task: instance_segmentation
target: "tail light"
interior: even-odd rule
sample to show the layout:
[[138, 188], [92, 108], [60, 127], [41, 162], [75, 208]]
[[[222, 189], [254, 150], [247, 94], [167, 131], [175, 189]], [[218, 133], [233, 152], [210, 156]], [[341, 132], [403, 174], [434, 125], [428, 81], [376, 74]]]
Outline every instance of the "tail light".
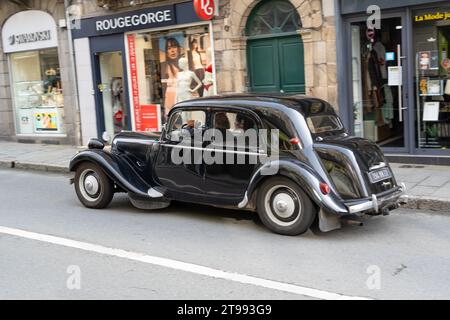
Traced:
[[324, 183], [320, 183], [320, 189], [322, 193], [322, 194], [327, 195], [330, 193], [330, 188], [328, 184]]
[[300, 139], [298, 138], [292, 138], [289, 140], [292, 145], [300, 145]]

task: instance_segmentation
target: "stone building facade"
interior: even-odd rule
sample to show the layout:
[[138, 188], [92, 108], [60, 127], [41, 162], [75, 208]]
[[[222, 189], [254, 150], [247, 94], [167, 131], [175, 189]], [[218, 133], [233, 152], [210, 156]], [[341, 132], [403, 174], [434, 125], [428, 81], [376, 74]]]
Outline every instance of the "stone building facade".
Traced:
[[[301, 18], [302, 26], [297, 33], [301, 36], [304, 46], [304, 57], [306, 88], [305, 93], [328, 101], [337, 108], [336, 58], [336, 38], [334, 16], [334, 1], [308, 0], [291, 0], [290, 2], [297, 10]], [[220, 2], [220, 16], [213, 21], [214, 31], [219, 92], [243, 92], [248, 91], [247, 60], [246, 54], [247, 42], [245, 31], [248, 17], [260, 0], [228, 0]]]
[[[74, 40], [74, 59], [72, 68], [67, 28], [58, 26], [59, 45], [58, 50], [65, 104], [65, 125], [67, 137], [63, 138], [34, 137], [24, 137], [16, 135], [13, 105], [11, 97], [10, 78], [7, 56], [0, 50], [0, 138], [19, 141], [29, 141], [77, 144], [85, 144], [89, 136], [97, 134], [101, 136], [101, 129], [97, 128], [100, 116], [97, 109], [97, 119], [94, 119], [98, 105], [92, 94], [97, 88], [92, 70], [88, 73], [84, 72], [92, 63], [93, 56], [88, 47], [103, 37], [91, 38], [81, 41]], [[295, 8], [302, 23], [296, 31], [303, 44], [303, 61], [299, 61], [304, 71], [304, 94], [325, 99], [337, 108], [336, 57], [336, 42], [334, 18], [334, 0], [280, 0], [288, 3]], [[211, 22], [211, 29], [214, 54], [216, 87], [217, 93], [252, 92], [249, 77], [247, 53], [248, 38], [246, 32], [248, 20], [255, 8], [266, 0], [220, 0], [218, 14]], [[87, 20], [92, 18], [137, 12], [141, 10], [173, 4], [179, 4], [188, 1], [110, 0], [89, 1], [85, 0], [62, 0], [24, 1], [1, 1], [0, 24], [13, 14], [22, 10], [31, 9], [42, 10], [51, 14], [57, 23], [64, 18], [64, 6], [73, 6], [78, 9], [82, 19]], [[86, 124], [92, 128], [83, 128]], [[77, 46], [81, 51], [77, 52]], [[131, 97], [127, 96], [129, 102]]]
[[[39, 1], [23, 0], [21, 1], [0, 1], [0, 26], [3, 30], [6, 21], [17, 13], [32, 10], [38, 10], [50, 14], [56, 24], [56, 28], [58, 41], [57, 51], [58, 55], [60, 72], [60, 84], [64, 100], [64, 115], [61, 121], [63, 120], [64, 134], [24, 134], [20, 134], [20, 130], [17, 123], [18, 114], [14, 104], [14, 90], [11, 86], [13, 75], [11, 72], [11, 65], [8, 54], [4, 53], [0, 35], [0, 139], [30, 143], [38, 143], [69, 144], [76, 145], [80, 143], [80, 126], [77, 106], [75, 82], [73, 76], [68, 37], [68, 30], [64, 25], [60, 25], [60, 21], [65, 19], [65, 5], [63, 0], [45, 0]], [[28, 21], [23, 21], [24, 25]]]

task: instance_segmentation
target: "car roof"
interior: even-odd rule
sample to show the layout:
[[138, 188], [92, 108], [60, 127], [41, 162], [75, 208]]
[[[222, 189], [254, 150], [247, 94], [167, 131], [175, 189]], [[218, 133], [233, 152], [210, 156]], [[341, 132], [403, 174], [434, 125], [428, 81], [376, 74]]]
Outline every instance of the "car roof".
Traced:
[[187, 108], [206, 107], [229, 106], [244, 107], [251, 110], [264, 110], [269, 112], [285, 108], [294, 109], [303, 113], [308, 113], [307, 110], [303, 110], [307, 106], [309, 107], [312, 103], [317, 102], [328, 104], [327, 102], [321, 99], [299, 94], [260, 94], [241, 93], [237, 94], [225, 94], [208, 97], [199, 98], [178, 103], [173, 108], [173, 110], [180, 108]]

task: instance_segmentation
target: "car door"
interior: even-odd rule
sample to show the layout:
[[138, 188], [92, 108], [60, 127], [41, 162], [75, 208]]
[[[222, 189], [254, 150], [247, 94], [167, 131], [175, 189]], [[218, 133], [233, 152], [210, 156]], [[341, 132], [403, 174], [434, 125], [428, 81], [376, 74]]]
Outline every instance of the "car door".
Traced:
[[167, 125], [167, 129], [164, 135], [161, 139], [160, 147], [155, 166], [155, 174], [162, 186], [166, 187], [174, 198], [184, 198], [188, 195], [203, 197], [204, 167], [201, 157], [201, 146], [196, 145], [195, 138], [201, 139], [203, 133], [206, 127], [206, 112], [203, 110], [192, 110], [181, 110], [172, 114]]
[[212, 149], [217, 150], [210, 155], [216, 155], [223, 161], [216, 161], [216, 163], [205, 163], [205, 191], [207, 196], [212, 197], [217, 197], [217, 201], [224, 201], [222, 202], [242, 200], [244, 196], [251, 178], [258, 164], [259, 159], [258, 154], [257, 140], [258, 134], [258, 122], [256, 117], [249, 112], [242, 110], [238, 111], [234, 109], [213, 109], [211, 116], [211, 128], [220, 132], [206, 149]]

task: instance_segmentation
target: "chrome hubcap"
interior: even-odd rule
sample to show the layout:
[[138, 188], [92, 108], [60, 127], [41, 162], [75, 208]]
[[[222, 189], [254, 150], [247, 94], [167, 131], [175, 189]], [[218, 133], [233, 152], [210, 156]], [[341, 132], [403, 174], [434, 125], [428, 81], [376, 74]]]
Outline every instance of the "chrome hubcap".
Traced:
[[289, 226], [295, 223], [300, 218], [301, 214], [301, 203], [298, 196], [295, 191], [290, 188], [286, 186], [279, 185], [273, 187], [269, 190], [265, 196], [265, 206], [266, 212], [269, 218], [276, 223], [281, 226]]
[[92, 175], [90, 175], [86, 177], [84, 182], [84, 186], [87, 193], [92, 196], [98, 193], [99, 189], [99, 183], [96, 177]]
[[283, 218], [288, 218], [293, 214], [294, 214], [295, 207], [295, 203], [293, 199], [289, 194], [285, 193], [279, 193], [274, 197], [273, 202], [273, 207], [276, 214]]
[[79, 189], [83, 197], [87, 200], [92, 202], [97, 200], [99, 198], [101, 190], [101, 185], [96, 172], [90, 169], [87, 169], [81, 173], [78, 184], [79, 184]]

